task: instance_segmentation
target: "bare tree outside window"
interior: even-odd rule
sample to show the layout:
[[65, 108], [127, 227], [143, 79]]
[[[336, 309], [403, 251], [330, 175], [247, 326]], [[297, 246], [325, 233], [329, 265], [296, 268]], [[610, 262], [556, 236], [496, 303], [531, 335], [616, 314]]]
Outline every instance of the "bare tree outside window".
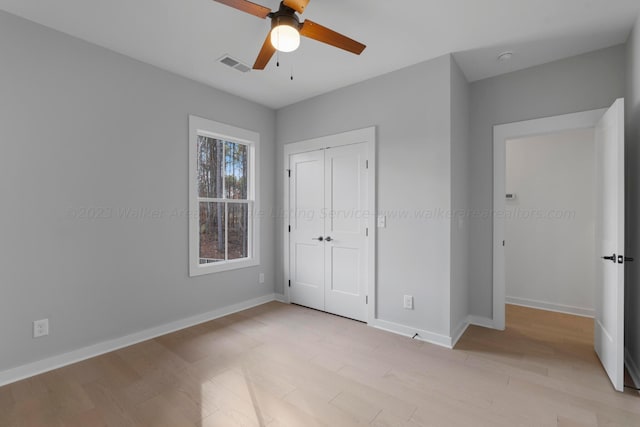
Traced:
[[198, 135], [198, 163], [197, 178], [199, 202], [200, 234], [200, 264], [206, 264], [249, 257], [249, 210], [252, 205], [248, 197], [248, 150], [246, 145]]

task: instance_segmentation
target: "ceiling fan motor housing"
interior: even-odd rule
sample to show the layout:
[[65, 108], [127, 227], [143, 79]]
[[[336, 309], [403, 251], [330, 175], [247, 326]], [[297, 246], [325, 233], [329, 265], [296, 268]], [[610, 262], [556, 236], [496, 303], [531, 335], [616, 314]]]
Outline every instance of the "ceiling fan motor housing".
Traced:
[[271, 25], [272, 29], [280, 25], [287, 25], [292, 27], [299, 31], [300, 27], [300, 23], [299, 19], [294, 10], [288, 7], [283, 4], [282, 3], [280, 8], [277, 12], [273, 12], [270, 14], [271, 20]]

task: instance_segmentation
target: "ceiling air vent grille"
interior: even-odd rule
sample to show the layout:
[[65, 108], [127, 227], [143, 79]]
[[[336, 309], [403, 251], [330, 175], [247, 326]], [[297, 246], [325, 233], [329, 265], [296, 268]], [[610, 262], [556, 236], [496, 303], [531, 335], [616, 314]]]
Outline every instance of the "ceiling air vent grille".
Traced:
[[227, 54], [220, 57], [217, 61], [227, 66], [235, 69], [241, 72], [245, 73], [251, 70], [252, 68]]

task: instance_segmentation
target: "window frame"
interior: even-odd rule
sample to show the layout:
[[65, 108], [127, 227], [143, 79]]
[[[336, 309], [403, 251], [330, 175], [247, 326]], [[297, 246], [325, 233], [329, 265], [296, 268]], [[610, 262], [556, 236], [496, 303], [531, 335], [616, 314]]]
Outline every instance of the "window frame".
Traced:
[[[220, 272], [256, 266], [260, 264], [260, 231], [260, 224], [258, 212], [260, 212], [259, 197], [259, 161], [259, 134], [255, 132], [192, 115], [189, 115], [189, 250], [189, 276], [193, 277]], [[204, 264], [200, 264], [200, 202], [214, 200], [206, 197], [200, 197], [198, 185], [198, 136], [203, 136], [229, 142], [246, 145], [248, 158], [247, 165], [247, 199], [214, 199], [225, 204], [225, 213], [229, 203], [240, 203], [248, 205], [248, 250], [246, 258], [236, 259]], [[228, 243], [225, 236], [225, 251], [228, 251]], [[225, 229], [226, 236], [229, 230]]]

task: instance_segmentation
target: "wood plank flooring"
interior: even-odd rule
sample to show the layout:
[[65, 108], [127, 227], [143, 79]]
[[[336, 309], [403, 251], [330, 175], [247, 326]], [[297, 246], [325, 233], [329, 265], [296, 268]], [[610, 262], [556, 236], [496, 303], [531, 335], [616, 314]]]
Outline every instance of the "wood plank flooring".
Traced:
[[367, 327], [361, 323], [299, 307], [274, 302], [133, 346], [0, 388], [0, 427], [37, 426], [199, 426], [349, 426], [354, 425], [405, 426], [640, 426], [640, 398], [636, 391], [614, 392], [592, 349], [593, 321], [589, 319], [511, 306], [507, 307], [507, 331], [499, 332], [471, 326], [454, 351]]

